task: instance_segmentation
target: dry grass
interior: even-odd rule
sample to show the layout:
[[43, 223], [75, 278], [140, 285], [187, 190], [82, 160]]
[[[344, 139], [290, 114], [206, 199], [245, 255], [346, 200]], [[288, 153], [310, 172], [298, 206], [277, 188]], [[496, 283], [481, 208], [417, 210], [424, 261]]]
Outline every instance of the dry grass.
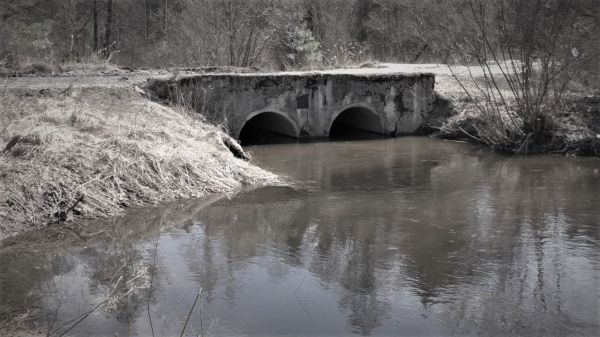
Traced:
[[25, 75], [40, 76], [59, 75], [66, 76], [95, 75], [108, 74], [125, 74], [124, 70], [111, 64], [109, 58], [108, 60], [98, 54], [91, 54], [77, 61], [56, 62], [46, 59], [40, 58], [28, 59], [27, 61], [9, 66], [7, 63], [0, 59], [0, 77], [27, 76]]
[[0, 210], [0, 240], [23, 231], [54, 223], [68, 222], [78, 217], [91, 217], [117, 214], [126, 206], [150, 204], [180, 198], [198, 197], [213, 193], [230, 191], [245, 185], [274, 183], [277, 177], [245, 161], [235, 158], [223, 144], [220, 130], [182, 111], [176, 111], [145, 100], [132, 90], [94, 89], [59, 90], [38, 92], [6, 90], [0, 94], [3, 109], [0, 118]]
[[120, 68], [114, 66], [107, 63], [98, 62], [94, 63], [74, 63], [65, 63], [58, 66], [58, 68], [63, 75], [86, 75], [91, 74], [112, 73], [116, 73], [121, 72]]

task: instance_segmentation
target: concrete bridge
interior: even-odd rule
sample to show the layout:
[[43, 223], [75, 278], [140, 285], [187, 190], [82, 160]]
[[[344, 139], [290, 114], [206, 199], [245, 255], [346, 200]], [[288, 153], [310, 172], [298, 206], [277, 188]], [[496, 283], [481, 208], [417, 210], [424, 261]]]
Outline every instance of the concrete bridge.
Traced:
[[299, 139], [323, 138], [340, 136], [351, 130], [387, 136], [394, 136], [414, 133], [433, 108], [435, 78], [433, 74], [375, 73], [365, 73], [349, 71], [344, 73], [336, 71], [309, 73], [280, 73], [206, 74], [189, 76], [155, 85], [158, 96], [176, 103], [189, 105], [215, 122], [224, 124], [232, 136], [240, 140], [243, 145], [258, 142], [269, 134]]

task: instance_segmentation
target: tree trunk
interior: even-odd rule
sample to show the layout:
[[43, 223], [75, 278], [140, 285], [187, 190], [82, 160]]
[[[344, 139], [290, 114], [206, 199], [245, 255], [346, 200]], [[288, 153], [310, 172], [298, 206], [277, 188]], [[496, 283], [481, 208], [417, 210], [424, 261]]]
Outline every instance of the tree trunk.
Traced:
[[98, 51], [98, 0], [94, 0], [93, 5], [93, 51], [96, 52]]
[[164, 3], [164, 9], [163, 32], [163, 36], [165, 36], [167, 35], [168, 27], [168, 0], [165, 0]]
[[105, 40], [106, 58], [108, 59], [110, 56], [111, 40], [112, 36], [113, 10], [113, 0], [108, 0], [107, 3], [106, 25], [105, 30]]
[[371, 0], [359, 0], [355, 5], [354, 13], [355, 17], [354, 30], [354, 37], [359, 43], [363, 43], [367, 41], [368, 37], [368, 31], [365, 23], [372, 8]]
[[145, 47], [147, 48], [149, 47], [148, 26], [148, 12], [149, 8], [148, 4], [148, 0], [144, 0], [144, 37]]
[[234, 30], [233, 25], [234, 27], [231, 1], [228, 1], [227, 5], [227, 9], [226, 13], [228, 25], [228, 29], [229, 51], [229, 65], [234, 66], [234, 34]]

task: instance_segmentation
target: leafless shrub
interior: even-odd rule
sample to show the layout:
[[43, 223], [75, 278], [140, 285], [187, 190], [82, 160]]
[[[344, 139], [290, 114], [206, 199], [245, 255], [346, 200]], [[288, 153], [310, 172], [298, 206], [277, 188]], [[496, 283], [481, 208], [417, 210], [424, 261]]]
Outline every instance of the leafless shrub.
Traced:
[[[549, 136], [554, 108], [550, 99], [550, 92], [557, 98], [562, 93], [556, 86], [557, 77], [576, 59], [576, 51], [569, 47], [567, 39], [572, 32], [570, 26], [574, 19], [573, 0], [532, 1], [526, 0], [469, 0], [467, 9], [463, 14], [464, 21], [469, 22], [469, 33], [451, 47], [456, 62], [467, 67], [450, 67], [454, 76], [466, 94], [480, 112], [481, 122], [476, 124], [477, 134], [470, 136], [491, 146], [515, 152], [525, 152], [544, 143]], [[476, 72], [468, 65], [473, 63], [480, 67]]]

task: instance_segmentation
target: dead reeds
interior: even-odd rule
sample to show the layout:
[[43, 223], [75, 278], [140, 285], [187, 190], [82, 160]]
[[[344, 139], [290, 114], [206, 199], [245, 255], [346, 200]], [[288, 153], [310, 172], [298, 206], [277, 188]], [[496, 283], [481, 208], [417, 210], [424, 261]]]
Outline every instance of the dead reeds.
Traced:
[[[91, 217], [117, 214], [126, 206], [150, 204], [181, 198], [200, 197], [208, 194], [230, 191], [245, 185], [273, 183], [277, 177], [243, 160], [235, 158], [222, 141], [222, 132], [217, 128], [187, 114], [145, 100], [132, 90], [100, 89], [78, 89], [66, 94], [47, 92], [43, 94], [23, 94], [20, 98], [20, 113], [10, 115], [16, 116], [0, 139], [0, 239], [30, 229], [49, 224], [67, 222], [80, 217]], [[7, 93], [3, 98], [13, 99], [23, 93]]]

